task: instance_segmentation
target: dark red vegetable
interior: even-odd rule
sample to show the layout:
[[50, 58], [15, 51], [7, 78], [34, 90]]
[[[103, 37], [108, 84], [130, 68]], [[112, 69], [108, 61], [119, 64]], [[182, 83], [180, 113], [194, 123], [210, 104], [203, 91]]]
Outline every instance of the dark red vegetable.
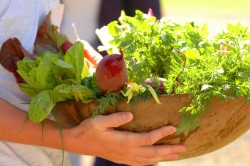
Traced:
[[10, 38], [4, 42], [1, 48], [0, 55], [0, 63], [4, 68], [13, 73], [18, 83], [23, 83], [24, 81], [19, 75], [16, 70], [17, 70], [17, 61], [22, 60], [25, 56], [30, 58], [33, 59], [34, 59], [33, 55], [26, 51], [19, 40], [20, 39], [14, 38]]
[[163, 83], [164, 85], [165, 79], [163, 78], [158, 78], [158, 80], [156, 80], [153, 78], [149, 78], [145, 80], [145, 82], [146, 84], [151, 86], [155, 89], [157, 89], [161, 92], [159, 93], [165, 93], [165, 89]]
[[68, 49], [74, 45], [70, 42], [69, 41], [65, 41], [61, 46], [61, 48], [64, 54], [65, 54]]
[[123, 58], [123, 54], [121, 51], [121, 54], [113, 54], [105, 56], [99, 63], [96, 70], [96, 77], [99, 88], [101, 89], [104, 94], [105, 94], [110, 91], [111, 92], [113, 93], [118, 92], [123, 89], [123, 88], [128, 81], [128, 77], [126, 67], [125, 62]]

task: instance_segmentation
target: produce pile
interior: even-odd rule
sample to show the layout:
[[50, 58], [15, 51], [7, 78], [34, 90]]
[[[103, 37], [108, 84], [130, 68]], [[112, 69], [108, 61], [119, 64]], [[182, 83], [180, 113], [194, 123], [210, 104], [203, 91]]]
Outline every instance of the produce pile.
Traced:
[[[225, 101], [234, 98], [244, 97], [246, 101], [250, 101], [250, 33], [247, 27], [243, 27], [240, 23], [236, 25], [228, 24], [228, 29], [211, 38], [208, 33], [207, 24], [201, 27], [192, 22], [187, 22], [182, 25], [164, 18], [158, 20], [150, 14], [145, 14], [140, 11], [136, 11], [136, 15], [132, 17], [122, 14], [118, 21], [111, 22], [107, 27], [110, 40], [102, 48], [110, 54], [101, 59], [94, 72], [90, 72], [89, 68], [93, 59], [85, 49], [84, 44], [80, 41], [71, 44], [49, 21], [49, 16], [39, 30], [33, 55], [28, 54], [20, 45], [18, 55], [14, 56], [16, 49], [10, 49], [9, 44], [2, 47], [0, 58], [1, 64], [10, 64], [9, 70], [15, 73], [21, 89], [32, 98], [28, 115], [33, 122], [42, 122], [49, 115], [56, 104], [63, 101], [80, 101], [86, 103], [97, 100], [100, 104], [93, 116], [104, 113], [106, 108], [124, 101], [132, 105], [141, 100], [146, 100], [153, 97], [158, 105], [162, 103], [157, 99], [159, 95], [189, 94], [192, 101], [190, 105], [179, 110], [182, 118], [178, 127], [178, 132], [191, 131], [197, 128], [202, 120], [205, 109], [215, 97]], [[11, 39], [17, 43], [16, 39]]]

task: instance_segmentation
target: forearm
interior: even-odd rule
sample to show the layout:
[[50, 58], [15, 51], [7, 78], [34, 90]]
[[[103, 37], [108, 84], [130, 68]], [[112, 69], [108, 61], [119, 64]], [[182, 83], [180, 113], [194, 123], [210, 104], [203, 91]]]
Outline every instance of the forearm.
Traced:
[[49, 147], [59, 149], [61, 149], [61, 139], [59, 130], [55, 122], [49, 120], [45, 120], [42, 126], [42, 123], [34, 123], [29, 120], [26, 120], [27, 114], [27, 113], [0, 99], [0, 134], [0, 140], [5, 141], [18, 143], [35, 145]]
[[60, 136], [60, 132], [55, 122], [46, 119], [42, 128], [42, 124], [37, 124], [27, 120], [22, 128], [22, 126], [28, 114], [16, 108], [10, 104], [0, 99], [0, 140], [24, 144], [36, 145], [58, 149], [62, 149], [62, 138], [64, 141], [64, 150], [75, 153], [98, 156], [120, 163], [124, 163], [130, 165], [148, 165], [160, 161], [177, 159], [179, 153], [185, 151], [185, 147], [181, 145], [162, 145], [154, 146], [153, 144], [160, 139], [175, 132], [176, 128], [172, 126], [166, 126], [147, 133], [136, 133], [124, 131], [119, 131], [112, 129], [124, 124], [132, 120], [133, 116], [130, 112], [120, 112], [105, 116], [98, 116], [94, 119], [90, 118], [85, 120], [79, 125], [73, 128], [66, 128], [62, 129], [62, 137]]

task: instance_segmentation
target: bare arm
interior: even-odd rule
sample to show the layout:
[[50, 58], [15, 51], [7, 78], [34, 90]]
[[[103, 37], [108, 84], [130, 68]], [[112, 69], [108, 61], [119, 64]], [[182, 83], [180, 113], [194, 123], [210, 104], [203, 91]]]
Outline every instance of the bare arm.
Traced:
[[[177, 159], [179, 153], [184, 151], [186, 149], [181, 145], [165, 145], [151, 146], [157, 141], [163, 137], [171, 134], [175, 132], [175, 127], [166, 126], [148, 133], [137, 133], [113, 130], [113, 128], [129, 122], [133, 118], [132, 114], [123, 112], [124, 113], [117, 113], [106, 116], [99, 116], [94, 119], [91, 118], [83, 121], [80, 125], [74, 128], [66, 129], [66, 128], [62, 130], [65, 150], [71, 152], [81, 154], [97, 156], [111, 160], [115, 162], [133, 165], [146, 165], [156, 163], [163, 160], [168, 160]], [[24, 121], [27, 115], [27, 113], [20, 110], [5, 101], [0, 99], [0, 140], [25, 144], [29, 144], [48, 147], [57, 149], [61, 149], [61, 140], [60, 133], [55, 122], [49, 120], [45, 120], [44, 125], [44, 133], [42, 138], [42, 125], [27, 121], [21, 131], [18, 132]]]
[[[21, 110], [17, 109], [17, 108], [1, 99], [0, 100], [0, 140], [24, 144], [29, 144], [33, 145], [44, 146], [59, 149], [61, 149], [60, 141], [60, 134], [55, 122], [49, 120], [45, 120], [44, 125], [44, 133], [42, 138], [42, 124], [40, 123], [34, 123], [29, 120], [28, 119], [25, 123], [26, 116], [27, 118], [27, 113]], [[23, 124], [24, 124], [23, 128], [21, 128]]]

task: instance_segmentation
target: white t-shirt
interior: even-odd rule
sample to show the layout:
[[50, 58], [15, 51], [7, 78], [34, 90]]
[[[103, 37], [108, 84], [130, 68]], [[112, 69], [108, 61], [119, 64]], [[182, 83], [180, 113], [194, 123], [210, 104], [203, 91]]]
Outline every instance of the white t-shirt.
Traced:
[[72, 27], [72, 23], [75, 23], [76, 29], [77, 27], [78, 34], [80, 38], [87, 41], [91, 43], [92, 42], [96, 39], [95, 31], [97, 27], [98, 16], [99, 12], [99, 8], [101, 0], [84, 0], [84, 4], [82, 0], [61, 0], [65, 6], [64, 16], [62, 21], [61, 32], [67, 35], [67, 36], [71, 41], [75, 41], [76, 39], [73, 28]]
[[[33, 50], [33, 46], [37, 31], [38, 28], [42, 21], [50, 10], [53, 10], [59, 6], [59, 0], [0, 0], [0, 48], [4, 41], [11, 37], [15, 37], [19, 38], [24, 47], [29, 51]], [[62, 154], [61, 150], [58, 150], [34, 146], [18, 144], [0, 141], [0, 166], [60, 166], [62, 159]], [[27, 111], [28, 109], [28, 105], [23, 103], [28, 103], [30, 99], [24, 94], [20, 91], [13, 75], [0, 65], [0, 97], [5, 100], [9, 102], [18, 108]], [[63, 165], [69, 165], [69, 161], [66, 155], [65, 164]]]

